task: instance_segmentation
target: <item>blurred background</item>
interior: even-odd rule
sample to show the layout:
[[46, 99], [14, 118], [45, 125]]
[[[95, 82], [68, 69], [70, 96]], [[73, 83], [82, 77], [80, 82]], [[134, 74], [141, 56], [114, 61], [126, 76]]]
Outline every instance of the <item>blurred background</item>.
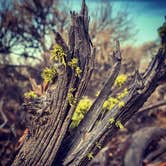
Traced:
[[[10, 165], [17, 151], [17, 142], [25, 129], [24, 114], [21, 110], [21, 105], [24, 100], [23, 94], [32, 88], [29, 79], [34, 78], [39, 85], [42, 81], [41, 72], [48, 64], [49, 51], [55, 43], [55, 32], [59, 31], [67, 42], [70, 22], [70, 10], [80, 11], [81, 5], [81, 0], [0, 0], [0, 165]], [[156, 53], [160, 45], [160, 41], [157, 29], [163, 24], [166, 11], [166, 2], [152, 0], [140, 1], [97, 0], [86, 0], [89, 9], [90, 21], [90, 35], [93, 43], [97, 49], [95, 67], [93, 74], [88, 86], [86, 94], [89, 98], [94, 99], [97, 93], [101, 88], [112, 66], [111, 58], [111, 54], [115, 45], [115, 40], [120, 40], [123, 60], [121, 70], [121, 74], [131, 75], [136, 66], [140, 72], [144, 72], [150, 61]], [[166, 126], [165, 111], [164, 113], [165, 106], [152, 109], [138, 115], [135, 120], [130, 123], [134, 124], [128, 128], [130, 130], [126, 133], [126, 138], [140, 128], [154, 124], [160, 127]], [[166, 100], [165, 89], [166, 91], [166, 85], [161, 85], [154, 93], [147, 102], [145, 106]], [[125, 141], [118, 134], [114, 141], [117, 143], [116, 148], [120, 142]], [[110, 157], [110, 161], [120, 164], [119, 158], [114, 159]]]

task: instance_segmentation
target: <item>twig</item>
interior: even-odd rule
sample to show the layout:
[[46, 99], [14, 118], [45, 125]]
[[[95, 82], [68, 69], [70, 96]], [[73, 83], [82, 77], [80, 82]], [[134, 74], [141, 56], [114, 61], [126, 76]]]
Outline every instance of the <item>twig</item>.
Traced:
[[0, 112], [4, 121], [0, 126], [0, 128], [3, 128], [6, 124], [8, 121], [8, 120], [6, 116], [3, 111], [2, 107], [4, 102], [3, 99], [0, 101]]
[[147, 111], [152, 109], [166, 105], [166, 101], [164, 100], [162, 101], [160, 101], [154, 104], [150, 105], [147, 106], [140, 109], [139, 112]]

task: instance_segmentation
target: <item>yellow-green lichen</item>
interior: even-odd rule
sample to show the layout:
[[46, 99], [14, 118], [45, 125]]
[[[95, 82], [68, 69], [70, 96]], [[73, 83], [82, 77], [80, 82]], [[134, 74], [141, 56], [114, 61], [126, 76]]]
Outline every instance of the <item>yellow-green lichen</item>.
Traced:
[[119, 93], [117, 96], [118, 99], [121, 100], [123, 98], [129, 93], [128, 88], [126, 88], [122, 91], [124, 92]]
[[72, 122], [70, 126], [70, 128], [74, 128], [78, 126], [81, 121], [84, 117], [87, 112], [92, 104], [92, 100], [91, 100], [87, 97], [83, 97], [79, 102], [74, 113], [72, 117]]
[[76, 72], [76, 76], [80, 77], [82, 72], [83, 71], [79, 68], [81, 67], [76, 67], [75, 72]]
[[51, 56], [50, 55], [50, 60], [52, 60], [56, 62], [58, 62], [64, 65], [65, 67], [66, 65], [65, 58], [67, 55], [66, 54], [60, 45], [56, 44], [56, 46], [55, 44], [53, 48], [50, 52]]
[[100, 91], [97, 91], [95, 96], [98, 97], [100, 93]]
[[112, 116], [109, 120], [109, 123], [112, 124], [116, 121], [115, 120]]
[[[92, 104], [92, 100], [87, 97], [85, 97], [80, 100], [72, 117], [72, 122], [70, 126], [70, 128], [74, 128], [78, 126], [81, 121], [84, 117], [87, 112], [91, 106]], [[106, 111], [110, 110], [116, 105], [118, 105], [119, 108], [121, 108], [125, 106], [125, 102], [121, 99], [123, 98], [128, 94], [128, 90], [127, 88], [121, 93], [120, 93], [115, 97], [109, 97], [104, 103], [102, 108], [104, 112], [106, 109]], [[110, 118], [109, 120], [110, 124], [113, 124], [115, 122], [114, 118]], [[71, 104], [73, 99], [74, 101], [74, 98], [72, 94], [70, 92], [69, 98], [71, 98], [71, 102], [70, 102]]]
[[27, 99], [34, 99], [38, 96], [37, 95], [34, 91], [31, 91], [24, 93], [24, 97]]
[[115, 124], [116, 126], [117, 127], [122, 130], [126, 129], [125, 128], [119, 119]]
[[125, 102], [123, 101], [119, 101], [118, 103], [118, 107], [121, 108], [125, 106]]
[[103, 105], [103, 109], [110, 110], [120, 101], [118, 99], [113, 97], [109, 97], [104, 103]]
[[111, 110], [117, 103], [120, 109], [121, 108], [125, 106], [125, 102], [122, 100], [128, 93], [128, 89], [126, 88], [122, 91], [124, 92], [119, 93], [116, 97], [110, 97], [104, 102], [103, 107], [104, 111], [106, 109], [107, 110]]
[[53, 77], [54, 79], [56, 75], [57, 77], [58, 72], [57, 74], [57, 69], [54, 67], [49, 67], [51, 68], [46, 67], [43, 71], [41, 75], [44, 81], [47, 82], [52, 82], [53, 81]]
[[71, 106], [75, 104], [76, 103], [73, 93], [75, 90], [75, 88], [70, 88], [67, 96], [68, 101]]
[[94, 158], [94, 156], [93, 152], [89, 152], [87, 156], [88, 158], [88, 160], [90, 160]]
[[126, 74], [122, 74], [118, 76], [115, 81], [114, 84], [115, 87], [120, 87], [125, 83], [127, 79], [127, 75]]
[[68, 65], [73, 69], [75, 69], [78, 65], [78, 58], [73, 58], [69, 63], [68, 61]]
[[82, 71], [78, 65], [78, 58], [73, 58], [69, 63], [68, 61], [68, 65], [75, 71], [75, 75], [79, 77], [80, 77], [80, 76], [82, 72]]
[[98, 149], [102, 149], [102, 147], [100, 143], [98, 142], [94, 143], [96, 144], [96, 146]]

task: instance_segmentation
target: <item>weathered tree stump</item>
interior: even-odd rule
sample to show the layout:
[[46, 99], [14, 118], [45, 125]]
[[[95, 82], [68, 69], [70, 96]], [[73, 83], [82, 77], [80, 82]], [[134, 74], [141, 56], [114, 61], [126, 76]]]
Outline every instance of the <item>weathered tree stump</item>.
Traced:
[[[160, 83], [166, 80], [166, 66], [165, 62], [166, 56], [166, 52], [164, 48], [159, 49], [157, 54], [148, 67], [145, 73], [140, 75], [137, 69], [128, 88], [129, 92], [122, 100], [125, 104], [122, 108], [117, 105], [111, 110], [106, 113], [103, 118], [98, 121], [102, 111], [102, 106], [105, 100], [111, 95], [114, 82], [120, 70], [121, 62], [121, 55], [119, 42], [117, 40], [115, 52], [113, 52], [112, 59], [114, 64], [111, 70], [110, 75], [99, 95], [96, 99], [83, 120], [81, 122], [74, 133], [70, 138], [66, 145], [66, 138], [71, 119], [78, 102], [83, 95], [85, 91], [93, 69], [95, 56], [95, 48], [92, 44], [88, 33], [89, 23], [88, 10], [84, 0], [83, 0], [81, 12], [79, 14], [71, 11], [71, 19], [72, 21], [69, 33], [69, 41], [68, 45], [65, 43], [60, 34], [56, 32], [56, 43], [61, 46], [67, 56], [65, 58], [63, 63], [58, 65], [58, 72], [57, 81], [50, 84], [45, 94], [32, 102], [28, 107], [30, 111], [29, 112], [31, 124], [29, 128], [30, 132], [14, 161], [12, 165], [15, 166], [22, 166], [26, 165], [35, 166], [50, 166], [54, 160], [54, 164], [58, 163], [58, 165], [87, 165], [90, 159], [93, 158], [100, 149], [96, 145], [97, 142], [103, 147], [105, 144], [108, 137], [110, 139], [118, 129], [117, 122], [124, 124], [132, 117], [134, 113], [138, 111]], [[68, 64], [73, 58], [77, 58], [79, 67], [82, 72], [78, 76], [76, 73]], [[62, 156], [57, 153], [62, 153], [61, 149], [65, 149], [64, 155]], [[61, 160], [57, 157], [60, 156]], [[110, 124], [110, 119], [112, 120]]]

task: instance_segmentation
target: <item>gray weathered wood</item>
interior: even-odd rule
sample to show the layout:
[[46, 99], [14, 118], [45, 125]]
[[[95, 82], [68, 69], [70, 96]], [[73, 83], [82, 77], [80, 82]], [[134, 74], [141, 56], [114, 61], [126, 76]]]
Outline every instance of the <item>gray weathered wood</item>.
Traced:
[[[161, 48], [143, 75], [142, 75], [136, 70], [133, 79], [128, 87], [129, 93], [122, 99], [125, 103], [125, 106], [120, 108], [117, 103], [112, 110], [108, 111], [98, 123], [96, 123], [102, 111], [102, 106], [105, 100], [111, 95], [113, 83], [118, 75], [120, 69], [121, 59], [120, 47], [118, 41], [116, 50], [113, 54], [113, 62], [114, 64], [109, 77], [99, 95], [94, 102], [92, 106], [72, 136], [66, 141], [67, 132], [70, 125], [72, 116], [79, 100], [83, 95], [85, 91], [93, 70], [95, 55], [95, 49], [92, 44], [88, 33], [89, 23], [88, 10], [84, 0], [83, 0], [81, 12], [79, 13], [71, 12], [71, 26], [69, 32], [69, 42], [67, 45], [59, 33], [55, 32], [56, 37], [56, 41], [63, 49], [67, 55], [65, 59], [66, 64], [74, 57], [78, 58], [80, 67], [82, 71], [80, 77], [76, 76], [73, 70], [67, 65], [66, 67], [62, 64], [58, 66], [58, 76], [57, 81], [52, 83], [47, 90], [45, 95], [44, 95], [27, 105], [28, 107], [29, 118], [31, 118], [29, 126], [30, 132], [28, 137], [21, 148], [12, 165], [14, 166], [27, 165], [35, 166], [38, 165], [43, 166], [52, 164], [56, 156], [60, 156], [61, 148], [65, 150], [64, 154], [60, 161], [56, 158], [58, 165], [62, 164], [63, 159], [63, 165], [69, 165], [73, 166], [78, 165], [87, 165], [89, 161], [87, 156], [90, 153], [96, 154], [99, 150], [96, 146], [96, 142], [99, 142], [104, 147], [108, 137], [111, 138], [118, 129], [115, 124], [119, 121], [124, 124], [139, 110], [160, 83], [166, 81], [166, 66], [165, 62], [166, 56], [166, 52], [164, 48]], [[71, 106], [68, 100], [68, 94], [71, 88], [76, 89], [73, 93], [76, 102]], [[110, 124], [109, 118], [114, 118], [114, 123]], [[64, 142], [70, 145], [66, 148]]]

